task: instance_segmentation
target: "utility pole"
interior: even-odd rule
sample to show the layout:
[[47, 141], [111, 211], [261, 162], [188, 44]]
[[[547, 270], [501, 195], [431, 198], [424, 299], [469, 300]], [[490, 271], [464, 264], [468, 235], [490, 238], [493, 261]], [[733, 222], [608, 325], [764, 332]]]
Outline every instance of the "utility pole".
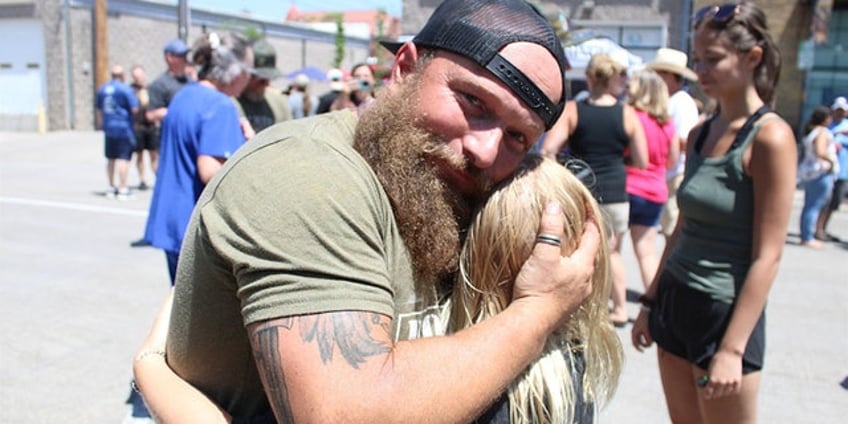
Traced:
[[190, 22], [190, 15], [189, 0], [178, 0], [178, 38], [182, 39], [187, 45], [190, 45], [188, 38], [189, 34]]
[[108, 34], [107, 27], [107, 0], [95, 0], [94, 5], [94, 35], [95, 79], [95, 87], [99, 87], [110, 80], [109, 69]]

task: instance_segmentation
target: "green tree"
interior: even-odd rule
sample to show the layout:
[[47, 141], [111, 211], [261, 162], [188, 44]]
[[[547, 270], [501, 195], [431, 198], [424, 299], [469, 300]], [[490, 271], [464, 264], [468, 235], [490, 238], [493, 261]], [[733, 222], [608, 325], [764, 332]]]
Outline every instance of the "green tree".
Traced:
[[254, 25], [250, 24], [244, 28], [243, 33], [246, 39], [250, 41], [254, 41], [259, 39], [263, 37], [263, 33], [261, 29]]
[[382, 8], [378, 8], [376, 16], [376, 32], [375, 36], [371, 41], [371, 48], [369, 53], [377, 58], [377, 63], [382, 64], [386, 59], [387, 51], [383, 48], [379, 46], [378, 42], [384, 39], [386, 35], [385, 21], [387, 17], [387, 12]]
[[344, 59], [346, 39], [344, 29], [344, 23], [343, 14], [337, 12], [333, 17], [336, 23], [335, 48], [335, 53], [332, 66], [335, 68], [340, 68], [343, 60]]

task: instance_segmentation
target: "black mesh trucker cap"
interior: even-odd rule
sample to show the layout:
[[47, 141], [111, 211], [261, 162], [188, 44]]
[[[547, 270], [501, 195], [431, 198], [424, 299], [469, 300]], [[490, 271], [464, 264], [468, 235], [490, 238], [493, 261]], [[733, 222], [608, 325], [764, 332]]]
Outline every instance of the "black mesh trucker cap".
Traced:
[[276, 69], [276, 52], [274, 46], [264, 39], [259, 39], [253, 42], [252, 46], [254, 57], [254, 68], [253, 73], [260, 78], [270, 80], [277, 78], [282, 74]]
[[[524, 0], [446, 0], [440, 4], [422, 29], [412, 40], [416, 45], [447, 50], [468, 57], [488, 70], [503, 82], [521, 99], [541, 117], [549, 130], [563, 109], [565, 98], [564, 79], [567, 63], [561, 43], [545, 18], [532, 6]], [[556, 101], [550, 100], [536, 84], [502, 56], [498, 53], [503, 47], [514, 42], [530, 42], [546, 48], [557, 61], [563, 80], [563, 95]], [[395, 54], [403, 43], [382, 41], [383, 45]]]

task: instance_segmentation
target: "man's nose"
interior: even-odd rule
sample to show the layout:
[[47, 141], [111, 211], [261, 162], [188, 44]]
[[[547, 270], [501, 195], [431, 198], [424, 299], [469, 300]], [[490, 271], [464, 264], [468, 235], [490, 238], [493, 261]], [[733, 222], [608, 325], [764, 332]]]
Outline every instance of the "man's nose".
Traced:
[[486, 169], [492, 166], [495, 162], [504, 134], [503, 130], [499, 126], [494, 128], [475, 130], [464, 136], [463, 141], [463, 147], [464, 153], [477, 169]]

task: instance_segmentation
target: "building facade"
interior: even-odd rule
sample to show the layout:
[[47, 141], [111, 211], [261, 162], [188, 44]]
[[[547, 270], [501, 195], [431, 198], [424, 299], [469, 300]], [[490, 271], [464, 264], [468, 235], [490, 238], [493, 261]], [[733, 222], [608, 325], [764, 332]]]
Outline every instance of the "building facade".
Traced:
[[[94, 127], [95, 68], [93, 0], [0, 0], [0, 131], [16, 131], [90, 129]], [[159, 2], [132, 0], [109, 0], [107, 17], [108, 65], [122, 65], [127, 69], [139, 63], [144, 67], [150, 81], [166, 69], [162, 49], [169, 40], [178, 37], [178, 5]], [[187, 39], [188, 43], [207, 31], [238, 31], [253, 30], [265, 35], [277, 51], [277, 66], [284, 74], [306, 66], [314, 66], [329, 70], [335, 56], [335, 34], [315, 30], [307, 27], [219, 13], [192, 8]], [[371, 39], [347, 37], [343, 68], [368, 58]]]
[[[848, 25], [848, 0], [753, 0], [766, 11], [773, 38], [781, 49], [783, 64], [777, 97], [776, 108], [794, 127], [799, 129], [815, 105], [830, 104], [835, 96], [848, 94]], [[690, 19], [694, 12], [702, 7], [719, 3], [713, 0], [551, 0], [547, 1], [531, 1], [550, 18], [563, 17], [571, 28], [591, 28], [608, 36], [646, 61], [652, 60], [656, 47], [669, 47], [690, 52]], [[420, 28], [441, 0], [403, 0], [402, 33], [412, 35]], [[814, 27], [827, 34], [827, 38], [813, 40]]]

